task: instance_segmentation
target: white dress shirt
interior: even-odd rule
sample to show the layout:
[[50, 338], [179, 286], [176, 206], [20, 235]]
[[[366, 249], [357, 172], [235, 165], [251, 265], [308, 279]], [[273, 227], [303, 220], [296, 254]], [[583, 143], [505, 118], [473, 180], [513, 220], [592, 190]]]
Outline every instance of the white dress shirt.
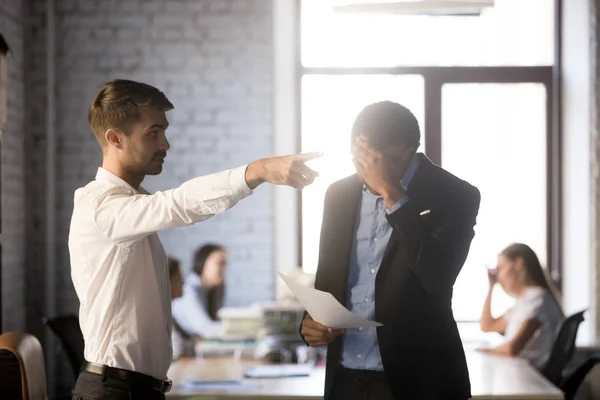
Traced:
[[213, 321], [208, 314], [202, 299], [203, 294], [200, 279], [196, 273], [190, 273], [184, 282], [183, 293], [182, 297], [172, 300], [172, 307], [173, 316], [175, 320], [183, 330], [190, 334], [201, 336], [203, 338], [219, 338], [222, 333], [222, 323], [219, 321]]
[[171, 333], [170, 283], [166, 254], [156, 233], [158, 230], [190, 225], [227, 210], [252, 192], [245, 180], [246, 166], [239, 168], [191, 180], [175, 189], [149, 194], [142, 189], [137, 190], [110, 172], [100, 168], [94, 181], [75, 191], [74, 207], [69, 236], [69, 245], [72, 278], [80, 303], [79, 319], [85, 342], [84, 356], [87, 361], [142, 373], [164, 380], [172, 358]]

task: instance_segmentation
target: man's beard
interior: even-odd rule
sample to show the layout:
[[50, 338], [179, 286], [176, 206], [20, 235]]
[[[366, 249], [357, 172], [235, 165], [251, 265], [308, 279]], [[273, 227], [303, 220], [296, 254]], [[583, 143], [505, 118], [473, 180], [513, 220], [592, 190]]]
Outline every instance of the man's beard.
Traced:
[[162, 171], [162, 164], [158, 163], [154, 160], [149, 161], [151, 162], [137, 163], [129, 166], [127, 169], [131, 174], [143, 176], [150, 175], [159, 175]]
[[137, 162], [129, 168], [130, 172], [140, 175], [157, 175], [161, 173], [163, 168], [163, 164], [159, 160], [163, 160], [166, 156], [166, 151], [162, 151], [154, 154], [152, 158], [148, 161], [141, 161]]

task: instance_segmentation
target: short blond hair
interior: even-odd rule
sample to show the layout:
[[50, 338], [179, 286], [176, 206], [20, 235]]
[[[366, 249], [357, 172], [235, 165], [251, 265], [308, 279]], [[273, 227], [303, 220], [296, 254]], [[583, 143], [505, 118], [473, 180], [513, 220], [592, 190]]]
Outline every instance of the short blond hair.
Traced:
[[112, 128], [119, 129], [128, 135], [131, 125], [139, 121], [141, 109], [150, 108], [166, 111], [172, 110], [174, 107], [164, 93], [155, 87], [144, 83], [128, 80], [118, 79], [103, 84], [96, 94], [88, 110], [88, 122], [99, 143], [103, 144], [105, 131]]

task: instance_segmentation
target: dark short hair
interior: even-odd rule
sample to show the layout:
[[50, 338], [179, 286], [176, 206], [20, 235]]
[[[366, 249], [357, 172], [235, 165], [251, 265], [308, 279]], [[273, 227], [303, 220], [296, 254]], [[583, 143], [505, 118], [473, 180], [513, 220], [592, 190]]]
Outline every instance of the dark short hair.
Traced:
[[412, 112], [407, 108], [397, 103], [389, 101], [383, 101], [366, 106], [358, 115], [353, 125], [351, 133], [352, 144], [354, 144], [358, 136], [362, 134], [373, 147], [380, 149], [390, 145], [401, 144], [411, 147], [417, 148], [420, 143], [420, 131], [418, 121]]
[[201, 276], [207, 259], [213, 252], [218, 251], [224, 250], [223, 246], [215, 244], [206, 244], [201, 247], [195, 252], [194, 256], [193, 271], [199, 276]]
[[103, 84], [96, 94], [88, 110], [88, 122], [98, 141], [102, 145], [104, 141], [104, 134], [107, 129], [115, 128], [127, 133], [131, 125], [139, 121], [140, 115], [140, 110], [150, 108], [167, 111], [175, 108], [165, 94], [155, 87], [144, 83], [128, 80], [118, 79]]
[[178, 272], [180, 272], [180, 261], [177, 259], [173, 257], [169, 256], [168, 258], [168, 262], [169, 272], [170, 279], [173, 279]]

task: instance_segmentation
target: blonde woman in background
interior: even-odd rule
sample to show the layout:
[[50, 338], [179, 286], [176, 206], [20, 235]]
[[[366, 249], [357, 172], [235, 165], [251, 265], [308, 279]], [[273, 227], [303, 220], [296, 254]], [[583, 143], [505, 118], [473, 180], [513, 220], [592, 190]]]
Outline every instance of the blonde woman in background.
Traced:
[[[548, 359], [558, 330], [564, 320], [564, 316], [558, 301], [553, 293], [536, 254], [528, 245], [516, 243], [509, 246], [500, 253], [496, 269], [488, 271], [489, 287], [480, 322], [481, 329], [485, 332], [496, 332], [504, 335], [505, 342], [496, 348], [482, 350], [501, 355], [522, 357], [530, 362], [534, 367], [541, 369]], [[507, 294], [516, 299], [515, 306], [498, 318], [494, 318], [491, 313], [492, 295], [494, 286], [497, 282]]]

